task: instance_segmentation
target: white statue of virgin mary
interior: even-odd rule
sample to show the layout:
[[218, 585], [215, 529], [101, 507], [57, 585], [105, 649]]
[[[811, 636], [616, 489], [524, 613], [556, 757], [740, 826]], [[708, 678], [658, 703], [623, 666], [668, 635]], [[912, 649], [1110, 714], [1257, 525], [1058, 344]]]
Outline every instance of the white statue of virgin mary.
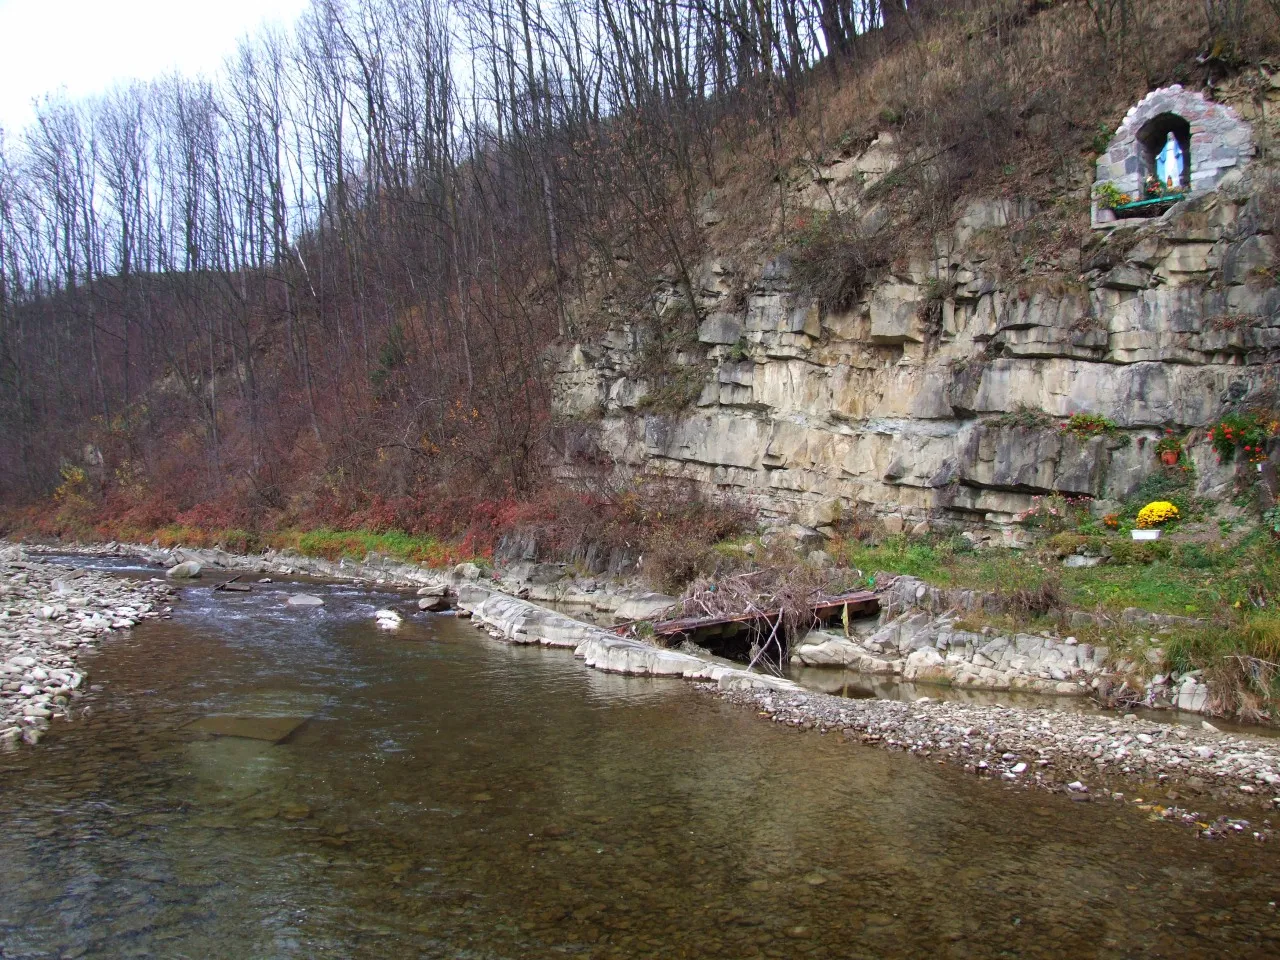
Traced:
[[1156, 160], [1156, 174], [1161, 184], [1175, 187], [1181, 185], [1183, 172], [1184, 154], [1173, 133], [1167, 135], [1166, 141]]

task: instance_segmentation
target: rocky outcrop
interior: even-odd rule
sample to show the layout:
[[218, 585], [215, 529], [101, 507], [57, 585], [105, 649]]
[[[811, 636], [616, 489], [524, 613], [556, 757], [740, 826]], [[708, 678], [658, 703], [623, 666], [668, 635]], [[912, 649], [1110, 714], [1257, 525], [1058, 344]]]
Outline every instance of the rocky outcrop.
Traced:
[[800, 689], [792, 681], [750, 671], [712, 660], [623, 637], [521, 599], [476, 585], [469, 585], [458, 590], [459, 607], [471, 612], [473, 622], [497, 638], [517, 644], [538, 644], [550, 647], [569, 648], [589, 666], [603, 671], [644, 676], [677, 677], [714, 683], [722, 690], [766, 689], [784, 691]]
[[[1135, 489], [1156, 464], [1153, 443], [1166, 426], [1184, 434], [1204, 492], [1225, 489], [1231, 467], [1220, 467], [1205, 438], [1208, 426], [1227, 411], [1265, 395], [1274, 386], [1280, 348], [1280, 291], [1270, 279], [1276, 241], [1265, 232], [1251, 175], [1229, 170], [1214, 190], [1180, 203], [1158, 220], [1090, 237], [1080, 260], [1059, 258], [1026, 273], [1006, 257], [1013, 237], [1024, 237], [1037, 209], [1024, 200], [970, 202], [951, 234], [937, 237], [932, 255], [900, 263], [847, 311], [826, 310], [796, 287], [786, 257], [756, 262], [723, 254], [708, 257], [699, 268], [696, 337], [671, 357], [672, 375], [702, 377], [701, 396], [685, 409], [664, 412], [651, 403], [664, 384], [641, 360], [651, 336], [644, 325], [619, 318], [593, 340], [560, 344], [553, 352], [556, 411], [588, 429], [600, 453], [624, 470], [682, 478], [709, 492], [755, 503], [767, 517], [824, 528], [856, 508], [879, 515], [892, 531], [936, 524], [991, 528], [1016, 541], [1010, 522], [1037, 495], [1056, 490], [1095, 498], [1102, 513]], [[832, 205], [871, 211], [861, 182], [838, 164], [815, 173]], [[1080, 412], [1113, 420], [1117, 429], [1092, 438], [1061, 429], [1062, 420]], [[679, 295], [666, 286], [663, 302]]]
[[793, 662], [806, 666], [838, 666], [869, 674], [892, 674], [911, 682], [943, 683], [978, 689], [1031, 691], [1064, 695], [1084, 695], [1090, 691], [1093, 680], [1103, 672], [1109, 653], [1108, 647], [1077, 643], [1075, 637], [1059, 638], [1030, 634], [1003, 635], [960, 630], [946, 617], [936, 618], [926, 612], [910, 611], [899, 615], [865, 637], [852, 637], [822, 632], [811, 633], [794, 651]]

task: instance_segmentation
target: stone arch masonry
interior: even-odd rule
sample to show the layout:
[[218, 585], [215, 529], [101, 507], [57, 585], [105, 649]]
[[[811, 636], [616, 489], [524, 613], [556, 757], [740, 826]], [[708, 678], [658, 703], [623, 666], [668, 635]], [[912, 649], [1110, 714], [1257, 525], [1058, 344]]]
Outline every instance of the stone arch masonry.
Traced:
[[[1230, 170], [1244, 167], [1253, 156], [1255, 147], [1250, 126], [1230, 107], [1208, 100], [1202, 94], [1174, 85], [1152, 91], [1129, 110], [1105, 152], [1099, 156], [1096, 166], [1096, 184], [1111, 182], [1121, 191], [1137, 196], [1141, 189], [1141, 163], [1138, 133], [1149, 121], [1162, 114], [1170, 113], [1182, 117], [1190, 125], [1191, 177], [1190, 191], [1193, 196], [1213, 190]], [[1092, 207], [1093, 227], [1111, 227], [1116, 222], [1108, 211], [1100, 210], [1095, 198]]]

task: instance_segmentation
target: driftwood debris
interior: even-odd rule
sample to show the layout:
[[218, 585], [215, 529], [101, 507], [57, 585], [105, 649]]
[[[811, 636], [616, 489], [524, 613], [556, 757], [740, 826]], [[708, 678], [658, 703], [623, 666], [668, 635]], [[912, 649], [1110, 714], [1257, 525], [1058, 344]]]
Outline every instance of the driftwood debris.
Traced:
[[236, 575], [228, 580], [213, 587], [213, 592], [217, 592], [221, 591], [228, 592], [251, 592], [252, 588], [250, 584], [239, 583], [241, 575]]
[[809, 570], [762, 569], [719, 579], [695, 581], [675, 609], [675, 617], [652, 624], [654, 636], [672, 644], [686, 639], [697, 643], [710, 638], [747, 634], [751, 639], [752, 663], [763, 657], [778, 664], [786, 663], [792, 643], [810, 630], [837, 621], [846, 623], [852, 619], [878, 614], [880, 598], [871, 591], [840, 589], [845, 585], [829, 583]]

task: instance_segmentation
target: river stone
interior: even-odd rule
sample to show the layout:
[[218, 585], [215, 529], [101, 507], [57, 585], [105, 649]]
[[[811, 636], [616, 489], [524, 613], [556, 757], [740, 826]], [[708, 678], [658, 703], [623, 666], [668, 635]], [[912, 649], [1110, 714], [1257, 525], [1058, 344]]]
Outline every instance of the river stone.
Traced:
[[279, 717], [227, 716], [201, 717], [185, 725], [184, 728], [216, 736], [225, 736], [265, 741], [274, 744], [282, 743], [310, 718], [304, 717]]
[[186, 579], [197, 578], [201, 576], [202, 566], [198, 561], [191, 560], [185, 561], [174, 566], [167, 571], [167, 576], [171, 578], [182, 579]]
[[431, 595], [422, 597], [418, 602], [418, 609], [424, 611], [433, 611], [448, 608], [448, 602], [446, 598], [442, 596]]
[[451, 579], [455, 582], [473, 581], [478, 580], [481, 576], [482, 572], [479, 566], [473, 563], [465, 562], [455, 566], [451, 572]]
[[289, 598], [287, 605], [295, 607], [318, 607], [324, 605], [324, 600], [317, 596], [306, 594], [298, 594]]
[[677, 601], [674, 597], [657, 593], [647, 593], [625, 600], [618, 608], [615, 613], [617, 619], [624, 622], [655, 619], [659, 614], [671, 608]]

